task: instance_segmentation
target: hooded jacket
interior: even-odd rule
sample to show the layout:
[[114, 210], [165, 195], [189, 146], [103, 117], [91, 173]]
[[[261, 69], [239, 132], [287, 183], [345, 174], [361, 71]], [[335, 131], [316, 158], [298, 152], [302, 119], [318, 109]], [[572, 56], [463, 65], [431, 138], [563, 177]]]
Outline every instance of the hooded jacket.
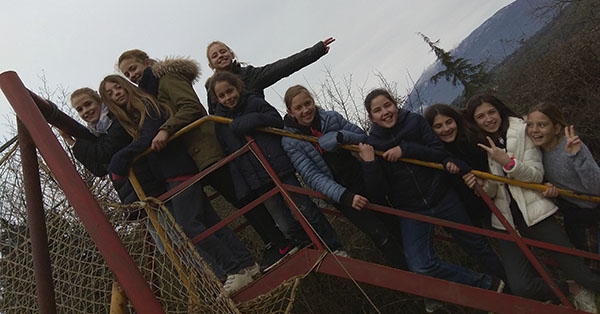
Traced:
[[[160, 130], [165, 130], [171, 135], [191, 123], [207, 115], [206, 111], [194, 90], [193, 85], [200, 75], [199, 65], [193, 60], [182, 58], [170, 58], [156, 63], [145, 70], [138, 86], [155, 97], [160, 102], [170, 106], [174, 114], [160, 126]], [[208, 122], [183, 135], [182, 139], [190, 155], [196, 164], [197, 168], [201, 170], [221, 159], [224, 155], [215, 134], [214, 123]]]
[[[280, 80], [313, 63], [323, 56], [327, 53], [327, 47], [320, 41], [314, 45], [290, 56], [260, 67], [255, 67], [250, 65], [244, 66], [234, 60], [229, 71], [239, 76], [244, 83], [245, 89], [264, 98], [264, 89], [274, 84]], [[207, 92], [207, 97], [209, 112], [213, 114], [218, 102], [213, 96], [209, 89], [210, 77], [205, 84]]]
[[[502, 165], [488, 157], [488, 161], [490, 172], [495, 175], [502, 176], [528, 182], [542, 183], [544, 172], [542, 161], [542, 153], [526, 135], [526, 125], [523, 120], [513, 117], [509, 117], [509, 126], [506, 136], [506, 150], [509, 156], [514, 157], [515, 165], [511, 170], [505, 170]], [[514, 223], [510, 208], [511, 195], [522, 214], [527, 226], [531, 226], [554, 214], [558, 209], [553, 202], [542, 196], [541, 192], [490, 180], [486, 180], [483, 188], [489, 196], [493, 199], [495, 204], [513, 227]], [[492, 227], [499, 229], [505, 229], [496, 217], [492, 215]]]
[[[369, 199], [378, 203], [400, 209], [411, 211], [417, 211], [431, 208], [435, 206], [448, 190], [448, 185], [445, 180], [446, 176], [442, 171], [435, 169], [402, 162], [389, 162], [376, 155], [376, 159], [370, 162], [362, 162], [366, 187], [369, 192]], [[402, 157], [445, 164], [449, 160], [449, 156], [438, 136], [422, 116], [399, 108], [397, 123], [391, 128], [383, 128], [374, 124], [366, 142], [371, 145], [377, 150], [384, 152], [396, 146], [400, 146], [402, 150]]]
[[[321, 192], [337, 203], [342, 203], [342, 197], [348, 190], [347, 186], [342, 185], [336, 181], [329, 165], [317, 148], [313, 143], [289, 137], [282, 137], [282, 145], [296, 170], [304, 180], [311, 188]], [[318, 146], [326, 152], [332, 152], [337, 150], [340, 144], [357, 144], [365, 141], [367, 137], [362, 129], [346, 120], [338, 112], [318, 109], [318, 113], [316, 118], [320, 118], [320, 130], [322, 134], [319, 138]], [[292, 116], [286, 115], [284, 119], [285, 125], [285, 129], [295, 133], [302, 133], [301, 128]], [[359, 161], [349, 153], [345, 157], [352, 158], [358, 165]], [[344, 169], [344, 171], [352, 171], [352, 169]], [[350, 196], [353, 197], [354, 193]]]
[[[283, 121], [276, 109], [269, 104], [261, 97], [252, 93], [242, 92], [237, 105], [232, 110], [219, 103], [215, 109], [216, 115], [234, 119], [230, 125], [222, 124], [216, 125], [217, 135], [227, 154], [231, 154], [247, 144], [246, 135], [253, 137], [269, 163], [280, 178], [294, 171], [293, 167], [281, 145], [281, 136], [256, 130], [257, 128], [268, 127], [283, 128]], [[265, 186], [271, 179], [256, 157], [251, 153], [245, 153], [230, 164], [235, 188], [237, 196], [241, 199], [246, 197], [253, 191], [255, 192]]]

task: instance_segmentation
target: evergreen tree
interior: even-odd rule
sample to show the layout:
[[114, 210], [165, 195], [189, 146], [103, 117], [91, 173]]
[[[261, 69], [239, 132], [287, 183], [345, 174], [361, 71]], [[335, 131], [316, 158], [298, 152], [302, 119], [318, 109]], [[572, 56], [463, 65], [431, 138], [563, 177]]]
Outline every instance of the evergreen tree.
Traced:
[[486, 71], [486, 63], [482, 62], [477, 64], [471, 64], [468, 59], [454, 57], [448, 52], [438, 46], [439, 40], [433, 41], [428, 37], [420, 32], [419, 34], [430, 47], [435, 54], [437, 58], [446, 69], [437, 73], [429, 79], [436, 84], [440, 78], [444, 78], [456, 87], [460, 83], [464, 88], [462, 96], [466, 99], [475, 94], [483, 86], [489, 82], [489, 75]]

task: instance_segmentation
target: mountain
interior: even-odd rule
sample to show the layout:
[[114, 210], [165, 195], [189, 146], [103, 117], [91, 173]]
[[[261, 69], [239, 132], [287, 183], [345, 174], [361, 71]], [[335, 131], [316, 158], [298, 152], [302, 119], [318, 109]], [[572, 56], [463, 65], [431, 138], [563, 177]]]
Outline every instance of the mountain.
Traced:
[[[452, 56], [464, 58], [474, 65], [485, 60], [489, 70], [504, 60], [520, 47], [522, 43], [540, 30], [553, 19], [547, 14], [542, 17], [536, 15], [534, 10], [555, 1], [553, 0], [517, 0], [498, 11], [470, 34], [454, 49], [450, 51]], [[423, 72], [405, 101], [404, 108], [415, 111], [421, 107], [436, 103], [451, 103], [461, 94], [463, 89], [462, 85], [454, 86], [448, 81], [441, 79], [436, 83], [430, 82], [431, 77], [443, 69], [441, 62], [437, 61]]]

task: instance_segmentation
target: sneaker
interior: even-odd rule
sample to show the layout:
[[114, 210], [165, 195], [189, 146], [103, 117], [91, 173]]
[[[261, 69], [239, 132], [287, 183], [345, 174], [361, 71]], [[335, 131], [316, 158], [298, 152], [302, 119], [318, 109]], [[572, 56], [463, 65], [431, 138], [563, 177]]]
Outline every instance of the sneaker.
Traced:
[[256, 263], [251, 266], [245, 268], [246, 271], [253, 277], [255, 277], [260, 274], [260, 266]]
[[346, 251], [339, 249], [341, 250], [336, 250], [332, 253], [335, 255], [342, 257], [348, 258], [350, 257], [349, 253], [346, 252]]
[[500, 279], [496, 278], [493, 278], [492, 280], [492, 284], [489, 289], [490, 290], [495, 291], [499, 293], [502, 293], [504, 289], [505, 285], [504, 281]]
[[590, 290], [585, 288], [581, 288], [581, 290], [575, 295], [573, 300], [575, 308], [589, 313], [598, 313], [596, 302], [596, 297], [595, 293]]
[[234, 294], [236, 292], [253, 281], [252, 277], [246, 269], [239, 272], [241, 273], [228, 275], [226, 280], [222, 288], [230, 295]]
[[267, 272], [277, 265], [282, 262], [285, 257], [290, 255], [298, 251], [298, 248], [293, 246], [289, 242], [285, 247], [281, 248], [276, 247], [270, 243], [265, 248], [263, 252], [263, 256], [260, 267], [263, 273]]
[[443, 306], [443, 303], [440, 301], [433, 299], [428, 298], [424, 298], [424, 302], [426, 311], [428, 313], [432, 313], [439, 309]]

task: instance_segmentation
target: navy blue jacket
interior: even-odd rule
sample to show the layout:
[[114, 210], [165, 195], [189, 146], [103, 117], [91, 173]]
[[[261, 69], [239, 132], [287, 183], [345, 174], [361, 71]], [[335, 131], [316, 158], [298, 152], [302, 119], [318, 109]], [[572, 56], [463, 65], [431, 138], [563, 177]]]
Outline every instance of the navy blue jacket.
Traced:
[[[295, 171], [286, 153], [281, 146], [281, 136], [255, 130], [261, 127], [270, 127], [283, 128], [283, 121], [276, 109], [269, 104], [259, 95], [243, 92], [236, 107], [231, 110], [219, 103], [215, 109], [215, 114], [233, 119], [231, 125], [221, 124], [215, 124], [217, 136], [226, 153], [230, 154], [236, 151], [247, 143], [245, 135], [253, 137], [270, 164], [280, 178]], [[233, 161], [230, 165], [237, 197], [241, 199], [247, 197], [251, 191], [255, 192], [269, 182], [270, 178], [256, 157], [251, 153], [246, 153]]]
[[[431, 168], [400, 162], [391, 163], [378, 156], [371, 162], [362, 162], [366, 186], [369, 194], [369, 200], [403, 210], [416, 211], [430, 208], [435, 206], [448, 189], [448, 185], [445, 180], [446, 176], [442, 171]], [[398, 115], [398, 121], [393, 127], [388, 129], [374, 125], [365, 143], [372, 145], [377, 150], [384, 152], [396, 146], [400, 146], [403, 153], [401, 157], [445, 164], [449, 160], [449, 156], [438, 136], [422, 116], [405, 110], [400, 109]]]
[[[167, 179], [180, 176], [192, 175], [198, 172], [194, 162], [187, 154], [185, 148], [178, 138], [169, 143], [167, 147], [159, 152], [152, 152], [147, 155], [149, 165], [153, 173], [163, 184]], [[150, 147], [153, 139], [157, 133], [161, 125], [165, 122], [168, 117], [163, 113], [159, 115], [153, 114], [146, 116], [139, 137], [116, 153], [112, 158], [108, 167], [108, 171], [122, 176], [126, 176], [130, 167], [134, 157], [143, 152]]]

